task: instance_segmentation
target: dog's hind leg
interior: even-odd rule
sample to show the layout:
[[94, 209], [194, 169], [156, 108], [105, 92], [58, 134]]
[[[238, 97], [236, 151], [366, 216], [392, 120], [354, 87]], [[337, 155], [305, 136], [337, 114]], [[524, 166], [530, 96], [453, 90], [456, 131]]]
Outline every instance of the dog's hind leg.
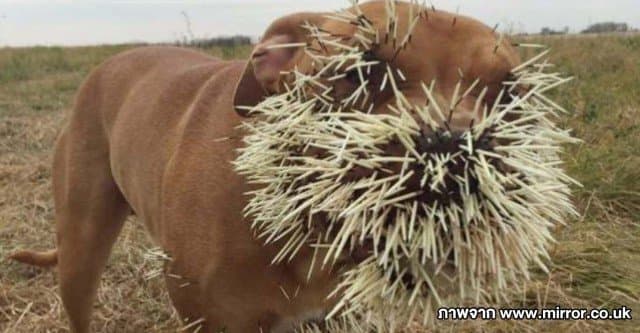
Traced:
[[74, 333], [85, 333], [89, 331], [91, 310], [101, 275], [115, 241], [131, 208], [125, 200], [112, 177], [109, 160], [109, 152], [106, 137], [101, 134], [103, 130], [96, 116], [82, 115], [76, 110], [67, 128], [58, 141], [54, 160], [53, 179], [56, 214], [58, 251], [57, 256], [61, 296]]

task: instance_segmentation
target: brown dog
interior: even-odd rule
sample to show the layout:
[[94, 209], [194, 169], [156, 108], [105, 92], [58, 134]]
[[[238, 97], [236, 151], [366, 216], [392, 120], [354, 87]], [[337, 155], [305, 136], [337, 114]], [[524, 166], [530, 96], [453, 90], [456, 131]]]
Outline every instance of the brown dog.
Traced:
[[[89, 332], [90, 314], [99, 278], [126, 217], [133, 212], [144, 221], [154, 239], [173, 258], [166, 270], [192, 283], [182, 289], [183, 280], [167, 278], [170, 295], [182, 318], [193, 321], [201, 318], [202, 332], [287, 332], [297, 323], [321, 316], [334, 302], [326, 297], [337, 284], [340, 267], [316, 271], [310, 281], [305, 277], [312, 258], [305, 250], [292, 261], [278, 265], [270, 265], [278, 245], [265, 246], [254, 237], [242, 213], [249, 187], [233, 170], [232, 164], [243, 135], [236, 127], [244, 120], [234, 109], [234, 105], [255, 105], [267, 94], [278, 92], [282, 87], [280, 72], [298, 66], [304, 70], [308, 60], [301, 49], [267, 47], [272, 44], [307, 42], [306, 31], [300, 26], [307, 21], [341, 35], [354, 34], [353, 26], [326, 19], [323, 14], [302, 13], [285, 17], [274, 22], [256, 48], [250, 61], [223, 61], [192, 51], [176, 48], [152, 47], [128, 51], [105, 62], [91, 74], [79, 91], [73, 113], [56, 146], [53, 179], [58, 241], [57, 251], [44, 253], [20, 252], [13, 256], [17, 260], [43, 266], [58, 264], [62, 298], [74, 333]], [[401, 89], [412, 100], [425, 100], [418, 83], [437, 79], [439, 95], [449, 99], [464, 72], [463, 90], [479, 77], [490, 90], [482, 102], [492, 103], [510, 70], [520, 62], [514, 48], [499, 39], [491, 29], [471, 19], [421, 8], [425, 13], [416, 28], [411, 42], [392, 64], [406, 74], [408, 83]], [[384, 3], [377, 1], [360, 5], [363, 11], [379, 30], [385, 29]], [[409, 4], [398, 3], [401, 30], [406, 29]], [[375, 57], [386, 60], [393, 56], [391, 47], [382, 46], [376, 52]], [[473, 93], [458, 106], [468, 111], [476, 101], [478, 94]], [[392, 98], [378, 100], [375, 112], [382, 112]], [[473, 116], [460, 111], [460, 126], [464, 127]]]

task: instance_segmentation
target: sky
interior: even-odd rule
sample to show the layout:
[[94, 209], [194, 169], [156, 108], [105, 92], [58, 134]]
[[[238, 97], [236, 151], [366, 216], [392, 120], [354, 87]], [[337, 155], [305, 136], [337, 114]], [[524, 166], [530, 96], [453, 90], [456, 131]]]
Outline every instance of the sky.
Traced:
[[[85, 0], [81, 1], [61, 0], [0, 0], [0, 46], [63, 45], [67, 46], [135, 42], [168, 42], [178, 40], [188, 31], [184, 13], [189, 17], [194, 37], [202, 38], [240, 34], [259, 37], [270, 22], [281, 16], [298, 11], [328, 11], [347, 7], [348, 0], [241, 0], [125, 1]], [[475, 17], [491, 26], [500, 23], [502, 28], [518, 32], [538, 32], [543, 26], [559, 30], [567, 26], [576, 31], [586, 28], [589, 24], [604, 21], [616, 21], [629, 23], [633, 27], [640, 28], [640, 0], [432, 0], [437, 8]]]

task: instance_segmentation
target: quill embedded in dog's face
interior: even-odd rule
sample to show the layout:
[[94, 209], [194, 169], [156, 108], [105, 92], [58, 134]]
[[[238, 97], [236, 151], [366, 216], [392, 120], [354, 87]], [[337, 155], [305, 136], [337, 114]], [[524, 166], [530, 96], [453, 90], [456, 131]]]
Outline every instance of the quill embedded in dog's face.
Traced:
[[569, 199], [571, 179], [558, 167], [560, 145], [574, 141], [567, 132], [557, 129], [550, 119], [561, 108], [542, 94], [565, 80], [545, 72], [539, 56], [522, 64], [515, 48], [492, 29], [476, 21], [410, 3], [379, 1], [355, 6], [345, 11], [327, 15], [311, 14], [282, 19], [273, 24], [256, 50], [235, 95], [239, 113], [253, 117], [244, 124], [248, 134], [235, 166], [256, 188], [246, 209], [259, 236], [267, 243], [282, 242], [282, 249], [273, 262], [287, 261], [305, 246], [319, 252], [317, 260], [326, 266], [351, 261], [333, 295], [340, 299], [329, 317], [341, 314], [349, 322], [365, 312], [392, 313], [397, 322], [407, 322], [419, 316], [427, 323], [435, 306], [472, 299], [482, 303], [490, 292], [499, 294], [528, 273], [528, 265], [546, 256], [551, 227], [575, 210]]

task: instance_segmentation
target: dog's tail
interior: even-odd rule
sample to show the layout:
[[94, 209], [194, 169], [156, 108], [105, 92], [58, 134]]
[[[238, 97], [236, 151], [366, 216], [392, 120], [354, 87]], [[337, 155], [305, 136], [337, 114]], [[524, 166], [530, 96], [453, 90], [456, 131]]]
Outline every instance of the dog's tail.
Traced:
[[35, 266], [46, 268], [52, 267], [57, 265], [58, 260], [57, 249], [50, 250], [41, 252], [29, 251], [19, 251], [14, 253], [9, 256], [10, 259], [23, 263]]

